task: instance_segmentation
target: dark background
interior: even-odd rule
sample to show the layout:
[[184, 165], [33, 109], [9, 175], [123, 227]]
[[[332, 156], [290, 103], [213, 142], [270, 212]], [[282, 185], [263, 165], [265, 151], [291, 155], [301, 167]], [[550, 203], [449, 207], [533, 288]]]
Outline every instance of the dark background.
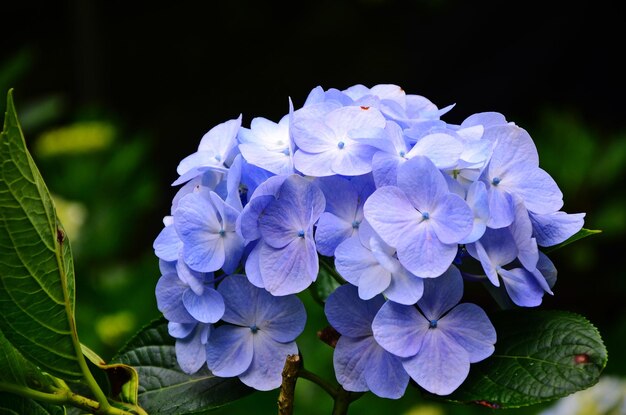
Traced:
[[[243, 114], [244, 127], [257, 115], [277, 121], [288, 110], [288, 96], [298, 108], [314, 86], [343, 89], [355, 84], [394, 83], [409, 93], [424, 95], [440, 107], [457, 104], [443, 119], [456, 124], [474, 112], [497, 111], [528, 130], [538, 146], [542, 167], [553, 175], [564, 191], [566, 212], [587, 212], [586, 227], [604, 232], [550, 255], [560, 272], [555, 298], [546, 298], [542, 307], [565, 309], [582, 313], [598, 326], [608, 345], [610, 360], [607, 373], [626, 375], [626, 355], [621, 351], [626, 340], [626, 284], [620, 258], [625, 246], [626, 218], [624, 183], [626, 168], [626, 139], [624, 66], [626, 14], [623, 7], [606, 2], [473, 2], [458, 0], [369, 0], [294, 2], [230, 1], [172, 2], [74, 0], [70, 1], [16, 1], [3, 3], [0, 45], [0, 94], [14, 86], [17, 108], [30, 117], [23, 121], [29, 144], [49, 130], [86, 120], [104, 120], [117, 128], [115, 145], [97, 155], [50, 160], [42, 156], [37, 160], [52, 191], [84, 205], [88, 211], [85, 234], [76, 242], [79, 326], [85, 342], [108, 358], [126, 337], [158, 313], [153, 296], [159, 274], [151, 246], [176, 190], [168, 185], [175, 179], [178, 161], [195, 151], [202, 135], [216, 124]], [[96, 333], [91, 328], [100, 323], [114, 328]]]

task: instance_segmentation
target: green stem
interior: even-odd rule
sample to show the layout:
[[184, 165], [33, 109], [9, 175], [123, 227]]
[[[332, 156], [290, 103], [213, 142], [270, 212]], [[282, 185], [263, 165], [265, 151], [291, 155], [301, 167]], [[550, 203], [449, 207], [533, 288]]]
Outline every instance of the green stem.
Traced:
[[350, 404], [354, 401], [361, 397], [365, 393], [361, 392], [351, 392], [347, 391], [340, 386], [337, 389], [336, 397], [334, 399], [334, 404], [333, 408], [332, 415], [347, 415]]
[[298, 376], [304, 379], [311, 381], [319, 386], [325, 391], [334, 399], [336, 398], [337, 394], [337, 388], [332, 385], [317, 375], [303, 368], [301, 368], [298, 374]]
[[71, 405], [92, 413], [106, 415], [133, 415], [132, 413], [112, 406], [107, 402], [108, 406], [105, 408], [98, 402], [74, 393], [66, 389], [61, 389], [53, 388], [51, 393], [43, 392], [26, 387], [17, 385], [4, 383], [0, 382], [0, 391], [14, 394], [26, 398], [61, 406], [64, 405]]

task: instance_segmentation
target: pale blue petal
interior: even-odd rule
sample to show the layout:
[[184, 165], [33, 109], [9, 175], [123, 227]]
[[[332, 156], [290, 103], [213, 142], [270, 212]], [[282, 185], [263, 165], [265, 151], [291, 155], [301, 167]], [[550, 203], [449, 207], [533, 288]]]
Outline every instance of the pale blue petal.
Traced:
[[473, 228], [469, 235], [458, 243], [467, 244], [477, 241], [484, 233], [486, 229], [486, 225], [489, 218], [489, 205], [488, 196], [485, 184], [481, 181], [477, 181], [471, 184], [467, 192], [466, 201], [473, 211], [474, 217]]
[[186, 264], [195, 271], [204, 272], [212, 272], [221, 268], [225, 260], [224, 241], [218, 234], [204, 233], [193, 237], [189, 237], [183, 249], [183, 257]]
[[336, 156], [333, 150], [317, 153], [308, 153], [299, 148], [294, 155], [294, 164], [296, 169], [305, 175], [316, 177], [332, 176], [336, 173], [331, 169]]
[[455, 194], [447, 194], [438, 201], [437, 205], [430, 213], [430, 220], [434, 231], [440, 241], [447, 244], [455, 244], [464, 238], [471, 232], [473, 225], [473, 214], [470, 208], [464, 200]]
[[570, 214], [560, 211], [542, 215], [538, 214], [530, 213], [530, 217], [533, 227], [533, 233], [537, 241], [538, 245], [545, 247], [552, 246], [563, 242], [578, 232], [583, 227], [584, 221], [585, 213]]
[[208, 340], [206, 347], [206, 360], [209, 368], [214, 375], [220, 377], [231, 377], [240, 375], [249, 368], [253, 359], [254, 349], [253, 332], [247, 327], [239, 327], [228, 325], [221, 325], [214, 330]]
[[463, 143], [448, 133], [435, 133], [422, 137], [405, 156], [410, 159], [416, 156], [424, 156], [431, 160], [438, 169], [446, 169], [454, 167], [458, 161], [463, 151]]
[[200, 141], [199, 150], [213, 150], [220, 154], [227, 154], [235, 144], [235, 140], [241, 125], [242, 115], [240, 114], [237, 119], [232, 119], [217, 125], [212, 128], [206, 133], [205, 133]]
[[348, 222], [328, 212], [324, 212], [320, 217], [317, 224], [315, 235], [316, 246], [319, 253], [326, 256], [334, 256], [336, 247], [345, 240], [351, 237], [355, 231], [351, 222]]
[[206, 362], [206, 357], [205, 346], [201, 340], [203, 329], [202, 325], [196, 325], [193, 334], [183, 339], [177, 339], [175, 343], [175, 351], [178, 364], [183, 371], [188, 374], [192, 374], [198, 371]]
[[[542, 275], [548, 283], [549, 288], [553, 288], [556, 283], [557, 277], [557, 269], [549, 258], [543, 252], [539, 252], [539, 259], [537, 265], [537, 269]], [[552, 294], [550, 290], [546, 290], [551, 294]]]
[[201, 295], [204, 289], [205, 282], [213, 279], [213, 273], [202, 273], [194, 271], [185, 264], [182, 258], [176, 262], [175, 271], [180, 279], [192, 289], [197, 295]]
[[298, 349], [295, 342], [285, 343], [279, 343], [275, 341], [270, 337], [259, 331], [253, 335], [254, 349], [253, 357], [249, 368], [238, 377], [245, 384], [257, 390], [265, 391], [278, 388], [282, 382], [282, 372], [286, 360], [288, 356], [298, 354]]
[[392, 246], [397, 247], [405, 237], [407, 233], [415, 233], [417, 224], [421, 221], [422, 215], [416, 210], [402, 190], [393, 186], [386, 186], [376, 190], [366, 201], [364, 207], [364, 215], [368, 222], [380, 237], [387, 243]]
[[409, 232], [405, 233], [399, 243], [397, 255], [400, 262], [405, 268], [415, 275], [422, 278], [434, 278], [438, 277], [445, 272], [452, 263], [457, 253], [459, 247], [455, 244], [445, 244], [440, 242], [430, 224], [422, 222]]
[[360, 106], [347, 106], [332, 111], [325, 116], [325, 122], [334, 132], [336, 137], [345, 137], [352, 130], [368, 128], [385, 128], [386, 121], [383, 115], [376, 109], [372, 107]]
[[377, 187], [390, 186], [397, 186], [397, 172], [398, 166], [405, 160], [401, 157], [380, 151], [375, 153], [372, 159], [372, 172]]
[[217, 154], [213, 151], [198, 151], [186, 157], [180, 162], [177, 168], [177, 172], [181, 177], [174, 182], [174, 185], [180, 184], [189, 180], [201, 174], [208, 169], [213, 169], [219, 171], [227, 171], [223, 164], [224, 161], [219, 154]]
[[225, 307], [223, 298], [217, 291], [209, 287], [205, 287], [202, 294], [198, 295], [190, 289], [185, 290], [182, 297], [182, 301], [186, 309], [189, 313], [193, 317], [200, 322], [205, 323], [214, 323], [221, 319], [224, 314]]
[[158, 281], [155, 290], [158, 310], [162, 312], [164, 316], [167, 320], [179, 323], [194, 323], [197, 321], [188, 312], [184, 307], [182, 299], [183, 293], [188, 287], [180, 280], [176, 274], [168, 274], [161, 277]]
[[259, 264], [264, 285], [267, 290], [274, 295], [283, 295], [294, 294], [302, 291], [308, 287], [317, 277], [318, 265], [318, 260], [314, 243], [307, 237], [302, 238], [298, 238], [283, 248], [279, 249], [273, 248], [266, 244], [262, 245], [259, 252]]
[[495, 286], [499, 288], [500, 284], [497, 272], [497, 268], [503, 264], [494, 263], [487, 252], [481, 241], [480, 240], [474, 243], [466, 245], [467, 252], [474, 258], [479, 261], [489, 281]]
[[497, 186], [489, 184], [488, 193], [490, 217], [486, 225], [491, 228], [501, 228], [509, 226], [513, 221], [515, 217], [515, 204], [512, 196], [508, 193]]
[[380, 150], [374, 147], [354, 141], [346, 145], [343, 150], [334, 151], [334, 158], [331, 164], [331, 168], [334, 173], [346, 176], [354, 176], [366, 174], [372, 171], [372, 159], [375, 153]]
[[239, 149], [246, 161], [261, 168], [278, 175], [291, 174], [293, 173], [293, 168], [288, 146], [288, 143], [285, 143], [285, 151], [271, 151], [257, 144], [240, 144]]
[[368, 299], [380, 293], [389, 285], [391, 276], [390, 272], [381, 267], [371, 251], [364, 247], [361, 243], [358, 237], [352, 237], [341, 243], [337, 248], [335, 255], [335, 267], [339, 274], [349, 282], [359, 287], [359, 294], [362, 299]]
[[402, 189], [413, 206], [422, 213], [428, 212], [434, 208], [438, 202], [438, 200], [448, 193], [448, 186], [442, 174], [429, 159], [423, 156], [417, 156], [409, 160], [399, 166], [397, 180], [399, 189]]
[[223, 297], [225, 305], [225, 311], [222, 319], [226, 322], [245, 327], [250, 327], [256, 324], [256, 307], [261, 289], [252, 285], [243, 275], [235, 274], [226, 278], [219, 284], [218, 289], [219, 294]]
[[407, 269], [402, 268], [391, 275], [391, 281], [389, 285], [383, 293], [389, 300], [406, 305], [413, 305], [422, 297], [424, 288], [424, 280], [410, 273]]
[[432, 321], [439, 320], [442, 316], [456, 305], [461, 300], [463, 293], [463, 280], [460, 272], [455, 266], [451, 266], [444, 274], [437, 278], [424, 280], [424, 294], [417, 304], [427, 320]]
[[276, 199], [273, 195], [261, 195], [251, 199], [247, 205], [244, 208], [236, 223], [236, 228], [239, 234], [247, 241], [253, 241], [261, 238], [261, 232], [259, 228], [259, 217], [268, 205]]
[[429, 322], [424, 317], [415, 307], [411, 306], [401, 305], [388, 300], [380, 309], [372, 323], [372, 328], [373, 334], [376, 340], [384, 349], [397, 356], [402, 357], [408, 357], [413, 356], [419, 352], [423, 337], [429, 329]]
[[325, 197], [326, 203], [325, 211], [334, 215], [350, 223], [354, 220], [359, 199], [359, 195], [353, 183], [345, 178], [338, 176], [332, 176], [316, 179], [314, 182], [322, 191]]
[[384, 300], [382, 296], [378, 296], [366, 301], [359, 298], [356, 287], [346, 284], [339, 287], [328, 297], [324, 307], [325, 314], [329, 322], [340, 334], [350, 337], [372, 336], [372, 321], [383, 304]]
[[403, 360], [403, 367], [417, 384], [429, 392], [439, 395], [449, 395], [461, 385], [469, 373], [470, 362], [467, 351], [442, 331], [437, 329], [431, 329], [424, 335], [420, 351], [413, 357]]
[[370, 347], [370, 352], [367, 356], [370, 363], [365, 368], [365, 377], [368, 388], [376, 395], [380, 397], [392, 399], [397, 399], [403, 396], [409, 381], [409, 376], [403, 368], [401, 361], [398, 357], [388, 352], [381, 347], [370, 338], [374, 345]]
[[165, 261], [176, 261], [183, 246], [183, 244], [178, 235], [175, 226], [171, 225], [163, 228], [155, 240], [153, 246], [156, 256]]
[[261, 247], [264, 243], [261, 239], [254, 247], [250, 252], [246, 259], [245, 266], [245, 273], [250, 283], [259, 288], [264, 288], [264, 285], [261, 273], [259, 262], [259, 255]]
[[443, 330], [468, 352], [470, 363], [475, 363], [483, 360], [491, 355], [495, 350], [494, 345], [497, 338], [495, 329], [484, 311], [475, 304], [464, 303], [456, 306], [438, 322], [437, 329]]
[[492, 126], [501, 125], [505, 125], [507, 122], [505, 117], [501, 113], [493, 112], [480, 112], [472, 115], [468, 117], [462, 122], [461, 127], [465, 128], [478, 125], [482, 125], [486, 128]]
[[496, 144], [490, 160], [489, 170], [491, 174], [496, 176], [506, 171], [515, 170], [514, 166], [519, 163], [526, 163], [534, 167], [539, 166], [539, 159], [536, 147], [532, 139], [524, 129], [512, 124], [506, 124], [489, 127], [485, 132], [485, 137]]
[[227, 232], [222, 238], [224, 248], [225, 258], [222, 268], [225, 273], [229, 274], [234, 272], [239, 266], [245, 247], [243, 238], [235, 232]]
[[516, 305], [524, 307], [534, 307], [541, 304], [544, 291], [539, 285], [532, 273], [522, 268], [516, 268], [511, 270], [499, 269], [499, 275], [501, 276], [507, 292], [511, 299]]
[[563, 204], [563, 195], [553, 178], [546, 172], [539, 168], [529, 169], [521, 167], [511, 171], [503, 183], [511, 192], [521, 197], [528, 210], [540, 214], [547, 214], [555, 212], [562, 208]]
[[187, 338], [185, 337], [189, 336], [196, 327], [198, 323], [197, 322], [191, 323], [184, 323], [168, 322], [168, 331], [169, 335], [175, 338], [180, 339]]
[[240, 191], [241, 180], [243, 165], [243, 160], [240, 154], [235, 157], [228, 171], [226, 180], [227, 182], [227, 196], [225, 199], [226, 203], [240, 213], [243, 209], [243, 206]]
[[318, 119], [306, 119], [297, 121], [292, 130], [295, 143], [302, 151], [313, 154], [323, 153], [335, 148], [338, 141], [336, 134], [331, 128]]
[[346, 336], [341, 336], [336, 345], [333, 355], [333, 364], [337, 380], [345, 390], [355, 392], [364, 392], [369, 390], [365, 377], [366, 368], [373, 363], [371, 359], [372, 350], [378, 346], [372, 336], [354, 338]]
[[278, 297], [273, 296], [264, 290], [258, 288], [259, 292], [257, 300], [255, 318], [258, 329], [268, 335], [274, 340], [278, 342], [285, 343], [295, 340], [302, 332], [304, 328], [306, 320], [306, 312], [304, 306], [299, 298], [294, 295]]

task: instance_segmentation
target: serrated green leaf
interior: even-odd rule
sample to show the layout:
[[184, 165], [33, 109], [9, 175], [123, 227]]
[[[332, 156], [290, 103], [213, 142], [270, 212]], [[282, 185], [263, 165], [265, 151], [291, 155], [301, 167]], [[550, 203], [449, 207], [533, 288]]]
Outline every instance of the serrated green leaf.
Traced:
[[0, 382], [21, 386], [25, 386], [32, 389], [39, 390], [44, 390], [49, 385], [53, 384], [49, 376], [45, 375], [39, 368], [28, 361], [11, 345], [0, 330]]
[[27, 149], [15, 109], [11, 90], [8, 95], [4, 129], [0, 137], [0, 311], [0, 328], [8, 340], [23, 356], [56, 376], [66, 379], [80, 379], [82, 375], [76, 353], [77, 336], [74, 326], [74, 272], [70, 245], [56, 216], [54, 206], [44, 182]]
[[543, 249], [543, 252], [548, 253], [554, 251], [572, 243], [583, 238], [593, 235], [598, 234], [602, 232], [601, 230], [592, 230], [583, 228], [575, 234], [563, 242], [559, 244]]
[[139, 332], [119, 353], [112, 361], [132, 366], [138, 371], [140, 383], [138, 396], [141, 407], [151, 415], [167, 415], [200, 414], [204, 413], [250, 394], [253, 390], [244, 385], [236, 378], [219, 378], [212, 375], [206, 366], [197, 373], [192, 375], [182, 372], [176, 360], [174, 340], [168, 333], [166, 321], [162, 319], [154, 322]]
[[65, 415], [66, 413], [65, 408], [60, 406], [52, 405], [36, 401], [7, 393], [0, 393], [0, 415]]
[[573, 313], [558, 311], [534, 310], [512, 310], [498, 313], [492, 317], [498, 338], [494, 354], [485, 361], [472, 365], [468, 379], [452, 394], [445, 399], [460, 402], [472, 402], [496, 408], [512, 408], [529, 405], [562, 397], [594, 385], [597, 381], [607, 362], [607, 351], [596, 328], [583, 317]]

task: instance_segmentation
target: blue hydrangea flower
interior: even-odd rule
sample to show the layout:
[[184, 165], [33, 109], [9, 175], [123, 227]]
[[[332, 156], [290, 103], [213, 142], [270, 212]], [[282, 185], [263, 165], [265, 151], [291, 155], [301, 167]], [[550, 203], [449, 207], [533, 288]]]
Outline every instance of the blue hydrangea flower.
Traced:
[[[325, 209], [325, 199], [321, 190], [313, 183], [297, 175], [293, 175], [284, 179], [275, 196], [260, 196], [253, 199], [250, 204], [262, 197], [270, 198], [260, 211], [257, 221], [257, 227], [260, 239], [246, 260], [246, 274], [253, 284], [263, 287], [274, 295], [284, 295], [297, 293], [308, 287], [317, 277], [319, 269], [318, 259], [313, 234], [313, 226]], [[249, 219], [241, 220], [242, 231]]]
[[[423, 291], [423, 279], [412, 274], [401, 265], [395, 254], [396, 250], [388, 245], [374, 232], [363, 231], [360, 235], [352, 237], [342, 242], [335, 251], [335, 268], [345, 280], [358, 287], [358, 294], [361, 299], [368, 300], [381, 293], [394, 302], [410, 305], [414, 304], [421, 298]], [[366, 220], [362, 225], [366, 231], [369, 226]]]
[[329, 176], [337, 174], [348, 176], [362, 175], [371, 172], [372, 166], [372, 158], [377, 149], [376, 145], [379, 140], [385, 125], [385, 120], [382, 114], [377, 109], [369, 107], [350, 106], [338, 108], [326, 114], [321, 118], [301, 119], [295, 123], [293, 132], [294, 140], [298, 148], [294, 156], [294, 162], [296, 169], [306, 175], [318, 177]]
[[482, 237], [486, 229], [489, 218], [489, 205], [487, 192], [484, 183], [479, 181], [476, 181], [469, 186], [465, 199], [468, 205], [473, 210], [474, 218], [472, 230], [468, 236], [459, 241], [460, 244], [466, 244], [474, 242]]
[[363, 204], [375, 188], [371, 174], [362, 176], [356, 176], [349, 179], [338, 176], [322, 177], [315, 182], [324, 194], [326, 201], [325, 211], [318, 220], [315, 235], [315, 240], [318, 252], [326, 256], [333, 256], [336, 248], [341, 242], [358, 233], [363, 217]]
[[239, 145], [239, 149], [246, 160], [250, 163], [264, 169], [277, 175], [287, 175], [293, 173], [293, 162], [292, 158], [293, 144], [291, 141], [289, 127], [289, 114], [286, 114], [277, 124], [262, 117], [254, 118], [251, 122], [250, 129], [245, 128], [241, 128], [238, 135]]
[[236, 231], [235, 227], [239, 212], [227, 204], [214, 192], [210, 192], [207, 198], [203, 193], [191, 193], [181, 198], [174, 214], [174, 225], [180, 239], [183, 243], [183, 257], [186, 264], [196, 271], [207, 272], [215, 271], [221, 268], [227, 273], [234, 272], [238, 265], [244, 249], [244, 240]]
[[376, 396], [395, 399], [399, 398], [404, 394], [410, 377], [403, 368], [399, 358], [383, 349], [374, 339], [372, 329], [372, 321], [384, 302], [384, 298], [379, 295], [367, 301], [361, 300], [356, 292], [356, 288], [350, 285], [344, 285], [337, 288], [327, 299], [325, 306], [325, 313], [329, 322], [341, 335], [336, 345], [333, 357], [334, 366], [337, 379], [345, 390], [358, 392], [371, 390]]
[[162, 275], [156, 286], [156, 296], [158, 308], [169, 321], [168, 328], [170, 335], [176, 339], [175, 348], [178, 364], [185, 373], [196, 373], [206, 362], [205, 346], [210, 335], [212, 323], [218, 322], [225, 312], [224, 299], [214, 288], [213, 273], [196, 273], [181, 262], [171, 262], [159, 261]]
[[519, 197], [529, 211], [539, 214], [544, 214], [556, 212], [563, 206], [562, 193], [552, 178], [543, 170], [539, 166], [539, 160], [536, 148], [531, 138], [525, 130], [514, 125], [509, 124], [490, 128], [490, 133], [496, 143], [494, 150], [488, 165], [481, 175], [481, 179], [487, 186], [489, 197], [490, 220], [487, 225], [492, 228], [499, 228], [509, 226], [515, 218], [515, 201], [514, 196]]
[[306, 318], [304, 306], [296, 296], [274, 297], [266, 291], [251, 285], [244, 275], [232, 275], [223, 280], [218, 287], [218, 292], [223, 296], [225, 303], [225, 311], [222, 319], [224, 323], [215, 328], [208, 339], [206, 350], [207, 364], [214, 375], [221, 377], [238, 377], [245, 384], [259, 390], [270, 390], [279, 387], [282, 380], [281, 373], [288, 355], [298, 353], [298, 348], [294, 340], [304, 329]]
[[463, 295], [463, 282], [459, 271], [452, 266], [448, 271], [438, 278], [425, 280], [424, 296], [417, 304], [417, 308], [388, 301], [380, 309], [373, 321], [372, 327], [375, 340], [390, 353], [402, 358], [402, 365], [412, 379], [429, 392], [440, 395], [448, 395], [458, 388], [468, 375], [470, 364], [483, 360], [493, 353], [496, 340], [496, 332], [484, 311], [478, 306], [468, 303], [458, 304]]
[[512, 301], [519, 306], [530, 307], [539, 305], [545, 292], [552, 293], [549, 283], [541, 270], [537, 266], [539, 255], [535, 264], [530, 270], [522, 266], [515, 266], [514, 262], [519, 255], [519, 251], [510, 228], [489, 229], [489, 228], [480, 240], [472, 244], [466, 245], [467, 251], [471, 256], [480, 261], [486, 275], [493, 285], [500, 286], [499, 276], [502, 280], [507, 292]]
[[457, 254], [458, 242], [468, 236], [473, 227], [474, 215], [465, 201], [457, 195], [451, 193], [442, 174], [428, 158], [417, 156], [403, 163], [398, 169], [397, 186], [386, 186], [377, 189], [366, 202], [364, 207], [365, 217], [374, 229], [386, 243], [397, 249], [397, 256], [401, 264], [413, 274], [423, 278], [437, 277], [447, 270]]
[[241, 123], [242, 117], [241, 115], [236, 119], [230, 120], [220, 124], [210, 129], [202, 138], [198, 147], [198, 151], [188, 156], [180, 162], [177, 171], [180, 176], [172, 185], [176, 185], [184, 183], [208, 170], [226, 171], [227, 166], [225, 163], [229, 163], [234, 155], [233, 152], [237, 144], [236, 139]]

